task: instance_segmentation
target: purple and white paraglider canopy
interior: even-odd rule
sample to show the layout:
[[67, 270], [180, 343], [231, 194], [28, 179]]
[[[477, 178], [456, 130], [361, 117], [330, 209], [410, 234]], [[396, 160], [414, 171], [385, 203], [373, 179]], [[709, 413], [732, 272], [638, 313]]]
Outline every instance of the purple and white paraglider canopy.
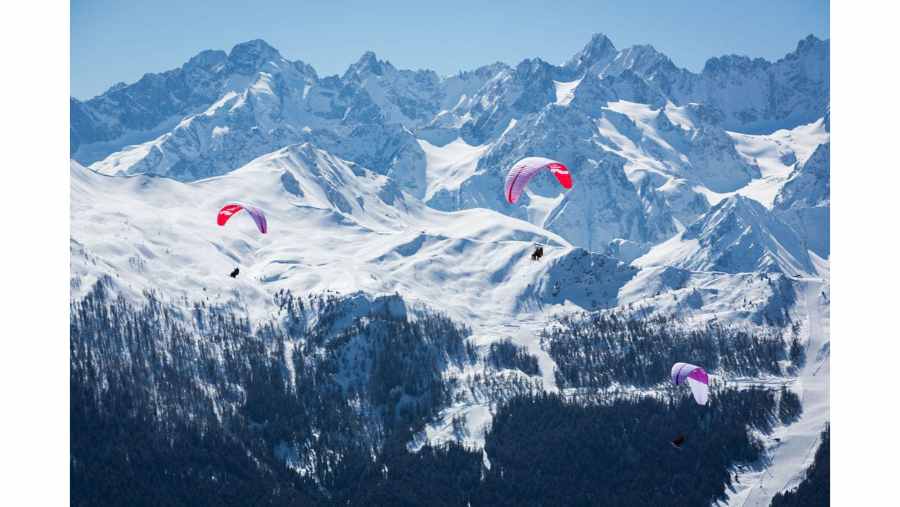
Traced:
[[709, 377], [706, 371], [701, 367], [687, 363], [680, 362], [673, 365], [671, 372], [672, 382], [676, 385], [680, 385], [687, 383], [691, 389], [694, 398], [697, 403], [701, 405], [707, 405], [709, 394]]

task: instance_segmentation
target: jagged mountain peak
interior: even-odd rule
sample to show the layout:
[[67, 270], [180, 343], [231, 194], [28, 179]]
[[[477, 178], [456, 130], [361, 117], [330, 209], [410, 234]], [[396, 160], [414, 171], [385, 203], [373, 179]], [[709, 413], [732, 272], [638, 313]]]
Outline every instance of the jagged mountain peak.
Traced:
[[625, 70], [631, 70], [642, 76], [647, 76], [655, 72], [664, 71], [678, 71], [679, 69], [671, 60], [668, 56], [657, 50], [654, 46], [647, 44], [635, 45], [624, 49], [618, 53], [612, 66], [618, 69]]
[[611, 50], [614, 51], [616, 50], [614, 45], [610, 38], [605, 34], [601, 32], [594, 33], [591, 38], [582, 51], [590, 51], [603, 50], [607, 51]]
[[779, 271], [791, 274], [811, 273], [814, 269], [805, 244], [795, 231], [757, 201], [737, 194], [728, 197], [719, 202], [685, 231], [681, 239], [695, 242], [700, 247], [672, 264], [689, 269], [715, 270], [733, 273], [759, 271]]
[[260, 38], [235, 45], [228, 55], [229, 70], [241, 74], [251, 74], [257, 71], [269, 62], [276, 63], [280, 62], [284, 60], [279, 51]]
[[530, 58], [522, 61], [515, 67], [515, 74], [516, 78], [521, 80], [538, 79], [553, 79], [557, 67], [539, 58]]
[[796, 167], [789, 177], [788, 181], [781, 190], [774, 201], [777, 209], [787, 209], [805, 207], [828, 206], [830, 202], [830, 142], [819, 145], [810, 157], [802, 164]]
[[219, 50], [204, 50], [191, 58], [183, 67], [185, 69], [200, 68], [209, 70], [213, 70], [217, 66], [223, 64], [228, 59], [228, 55], [225, 51]]
[[370, 50], [363, 53], [357, 61], [348, 67], [343, 76], [343, 79], [349, 79], [355, 76], [373, 75], [382, 76], [387, 72], [394, 69], [393, 65], [388, 61], [384, 60], [379, 60], [375, 52]]
[[830, 141], [819, 145], [806, 161], [796, 166], [774, 200], [774, 207], [779, 217], [794, 228], [804, 239], [812, 250], [823, 258], [828, 258], [830, 250]]
[[279, 51], [263, 39], [255, 39], [236, 44], [229, 53], [229, 58], [241, 58], [252, 55], [263, 55], [272, 56], [276, 55], [280, 56]]
[[753, 58], [743, 55], [731, 54], [733, 55], [725, 55], [711, 58], [707, 60], [702, 71], [703, 74], [714, 74], [727, 72], [733, 70], [740, 72], [751, 72], [760, 69], [767, 69], [772, 63], [762, 58]]
[[604, 65], [613, 59], [617, 53], [617, 49], [609, 38], [604, 33], [595, 33], [581, 51], [574, 55], [565, 65], [566, 68], [575, 71], [582, 71], [590, 66]]
[[810, 33], [808, 36], [798, 42], [797, 47], [794, 52], [798, 54], [814, 51], [828, 49], [830, 41], [829, 39], [821, 39]]
[[692, 238], [703, 234], [704, 231], [717, 227], [729, 219], [731, 215], [738, 217], [744, 222], [748, 224], [752, 224], [756, 222], [765, 215], [767, 210], [757, 201], [741, 195], [737, 194], [725, 198], [712, 207], [707, 214], [687, 229], [686, 238]]

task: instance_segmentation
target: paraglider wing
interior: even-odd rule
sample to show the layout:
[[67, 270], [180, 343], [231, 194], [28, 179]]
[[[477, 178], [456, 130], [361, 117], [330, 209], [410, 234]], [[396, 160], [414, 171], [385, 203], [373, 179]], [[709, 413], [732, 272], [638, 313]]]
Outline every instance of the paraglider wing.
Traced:
[[[687, 378], [687, 382], [691, 390], [696, 402], [701, 405], [706, 405], [708, 401], [709, 391], [708, 382], [696, 380], [696, 379], [690, 376]], [[697, 371], [703, 371], [698, 369]]]
[[217, 224], [220, 226], [224, 226], [232, 216], [244, 209], [250, 215], [260, 232], [264, 234], [267, 233], [267, 221], [264, 213], [259, 208], [235, 203], [225, 205], [219, 211], [217, 217]]
[[709, 391], [708, 385], [709, 381], [708, 374], [701, 367], [687, 363], [676, 363], [673, 367], [671, 372], [672, 382], [676, 385], [687, 383], [691, 390], [694, 398], [697, 403], [702, 405], [706, 405], [708, 401]]
[[528, 157], [519, 161], [511, 168], [506, 177], [505, 190], [505, 195], [508, 202], [514, 204], [519, 198], [530, 180], [542, 170], [548, 170], [555, 176], [557, 180], [564, 188], [568, 189], [572, 188], [573, 183], [569, 169], [562, 163], [549, 159], [541, 157]]
[[572, 189], [573, 183], [569, 169], [561, 163], [554, 162], [547, 165], [548, 168], [554, 175], [561, 185], [566, 189]]
[[687, 363], [678, 362], [674, 364], [671, 371], [671, 378], [674, 385], [681, 385], [693, 366]]
[[242, 205], [236, 204], [227, 204], [219, 210], [217, 217], [217, 224], [220, 226], [224, 226], [227, 221], [235, 214], [243, 209]]
[[245, 206], [245, 210], [249, 213], [252, 218], [260, 231], [263, 234], [267, 233], [267, 222], [265, 214], [260, 209], [253, 207]]

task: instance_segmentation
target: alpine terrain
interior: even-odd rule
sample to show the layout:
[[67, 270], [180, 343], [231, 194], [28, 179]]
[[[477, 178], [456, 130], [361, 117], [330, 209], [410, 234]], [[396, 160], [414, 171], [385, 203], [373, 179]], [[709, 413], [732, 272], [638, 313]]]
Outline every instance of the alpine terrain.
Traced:
[[[310, 64], [287, 59], [262, 39], [199, 53], [180, 67], [117, 85], [87, 101], [70, 98], [71, 264], [71, 500], [74, 505], [764, 505], [803, 505], [827, 480], [828, 419], [829, 335], [829, 42], [809, 36], [777, 62], [732, 54], [710, 59], [699, 74], [682, 68], [651, 46], [618, 47], [600, 33], [562, 65], [531, 58], [514, 65], [495, 63], [446, 77], [429, 70], [400, 69], [368, 51], [341, 75], [320, 76]], [[514, 205], [504, 197], [504, 177], [517, 160], [533, 155], [566, 164], [575, 186], [564, 191], [549, 174], [538, 174]], [[671, 384], [670, 368], [680, 360], [703, 366], [710, 376], [710, 404], [695, 404], [689, 389]], [[269, 227], [263, 235], [245, 211], [219, 227], [217, 210], [235, 201], [263, 210]], [[679, 433], [686, 438], [679, 448], [669, 444]]]

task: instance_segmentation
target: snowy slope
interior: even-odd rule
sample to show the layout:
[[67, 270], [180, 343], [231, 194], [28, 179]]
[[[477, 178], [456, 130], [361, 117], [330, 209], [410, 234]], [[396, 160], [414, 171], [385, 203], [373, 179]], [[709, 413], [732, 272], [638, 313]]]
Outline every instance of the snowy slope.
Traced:
[[729, 195], [739, 194], [754, 199], [770, 209], [774, 207], [774, 200], [797, 167], [802, 166], [820, 144], [828, 142], [829, 134], [823, 118], [809, 124], [790, 129], [783, 129], [767, 134], [743, 134], [735, 132], [728, 132], [735, 142], [735, 149], [746, 161], [760, 168], [760, 177], [733, 192], [715, 192], [709, 189], [700, 189], [713, 205]]
[[804, 326], [806, 337], [806, 364], [790, 388], [802, 398], [803, 413], [798, 421], [786, 426], [780, 426], [765, 441], [769, 463], [758, 469], [748, 468], [737, 472], [738, 485], [729, 495], [727, 504], [733, 505], [766, 507], [776, 494], [796, 487], [803, 478], [805, 472], [811, 464], [820, 440], [820, 435], [829, 419], [830, 346], [829, 325], [829, 303], [830, 287], [827, 281], [807, 280], [801, 288], [806, 315]]
[[427, 168], [427, 187], [424, 198], [427, 202], [440, 192], [451, 192], [458, 189], [463, 182], [473, 176], [478, 161], [485, 153], [487, 146], [472, 146], [468, 144], [460, 137], [442, 146], [436, 146], [423, 139], [417, 140], [425, 153]]
[[[307, 142], [390, 177], [408, 193], [446, 211], [484, 206], [557, 232], [578, 246], [604, 252], [611, 241], [633, 241], [643, 249], [675, 233], [674, 219], [687, 226], [723, 197], [738, 191], [769, 206], [784, 179], [783, 167], [768, 167], [765, 176], [753, 155], [754, 143], [723, 129], [753, 130], [768, 122], [792, 128], [826, 113], [828, 43], [810, 37], [800, 42], [796, 51], [776, 63], [731, 56], [711, 60], [700, 75], [685, 71], [649, 45], [618, 49], [600, 33], [562, 67], [534, 58], [512, 67], [498, 63], [443, 78], [428, 70], [402, 70], [368, 52], [339, 76], [319, 77], [310, 65], [286, 59], [261, 39], [238, 44], [230, 51], [204, 51], [177, 70], [147, 75], [137, 83], [117, 85], [89, 102], [72, 101], [74, 157], [104, 174], [156, 174], [191, 181], [224, 174], [285, 146]], [[606, 166], [622, 164], [630, 182], [641, 189], [615, 188], [616, 203], [575, 196], [570, 203], [537, 183], [535, 199], [518, 208], [504, 207], [495, 192], [511, 159], [535, 152], [564, 160], [581, 179], [576, 191], [594, 195], [619, 185], [604, 173]], [[479, 149], [477, 154], [425, 153], [425, 148], [459, 144]], [[585, 224], [587, 219], [605, 223], [599, 231]], [[585, 210], [585, 217], [573, 216], [574, 206]]]
[[[240, 44], [230, 52], [203, 52], [179, 69], [116, 87], [89, 102], [71, 101], [74, 157], [71, 166], [71, 298], [80, 299], [101, 276], [129, 298], [151, 290], [175, 305], [197, 300], [227, 305], [255, 320], [272, 315], [274, 294], [284, 288], [300, 294], [333, 291], [359, 299], [397, 293], [412, 303], [424, 303], [471, 327], [479, 358], [474, 364], [448, 365], [442, 374], [456, 386], [449, 403], [408, 446], [455, 440], [480, 447], [498, 400], [511, 385], [556, 392], [555, 363], [540, 342], [539, 333], [560, 314], [614, 308], [677, 316], [698, 325], [713, 321], [777, 327], [802, 319], [808, 346], [807, 365], [790, 385], [805, 398], [802, 420], [776, 430], [782, 444], [767, 440], [771, 461], [765, 474], [746, 470], [729, 503], [765, 504], [777, 488], [795, 481], [828, 413], [821, 371], [827, 372], [827, 319], [827, 299], [817, 301], [815, 292], [828, 291], [829, 131], [827, 112], [827, 41], [807, 39], [778, 63], [732, 56], [711, 60], [700, 75], [688, 72], [648, 45], [617, 50], [605, 36], [597, 35], [564, 66], [530, 58], [513, 67], [498, 63], [443, 78], [427, 70], [402, 70], [368, 52], [341, 76], [319, 77], [309, 65], [286, 60], [262, 40]], [[519, 158], [531, 155], [555, 157], [571, 167], [576, 187], [565, 192], [547, 175], [536, 177], [515, 207], [504, 202], [502, 188], [506, 170]], [[507, 338], [537, 359], [539, 374], [488, 367], [483, 357], [492, 343]], [[239, 200], [267, 210], [270, 232], [261, 236], [247, 216], [237, 216], [224, 228], [212, 222], [219, 206]], [[536, 242], [545, 246], [542, 261], [529, 259]], [[242, 271], [236, 280], [226, 276], [237, 265]]]
[[[143, 176], [110, 178], [72, 163], [72, 213], [73, 275], [82, 291], [105, 272], [136, 293], [153, 288], [171, 297], [207, 298], [219, 302], [237, 302], [263, 313], [272, 294], [283, 287], [299, 292], [333, 290], [346, 293], [362, 290], [374, 294], [399, 292], [409, 297], [426, 300], [464, 320], [480, 307], [513, 308], [527, 280], [511, 284], [487, 283], [508, 279], [519, 265], [531, 262], [527, 258], [535, 241], [551, 246], [550, 259], [570, 249], [564, 239], [530, 225], [483, 209], [444, 214], [430, 209], [401, 191], [387, 178], [341, 160], [308, 145], [298, 145], [266, 155], [227, 175], [190, 183]], [[260, 235], [247, 217], [236, 216], [226, 227], [217, 227], [212, 219], [220, 206], [237, 199], [267, 210], [270, 234]], [[226, 274], [238, 264], [242, 275], [234, 281]], [[447, 300], [448, 292], [458, 296]]]
[[[539, 312], [544, 296], [529, 287], [536, 280], [554, 280], [557, 275], [547, 272], [575, 252], [564, 239], [524, 222], [484, 209], [448, 213], [432, 210], [401, 191], [389, 179], [305, 144], [285, 148], [260, 158], [226, 175], [189, 183], [159, 177], [102, 175], [73, 162], [70, 169], [72, 185], [72, 298], [82, 297], [100, 277], [110, 277], [119, 292], [133, 298], [150, 289], [169, 302], [202, 301], [233, 307], [255, 320], [271, 315], [273, 294], [285, 288], [299, 294], [332, 291], [344, 294], [402, 294], [406, 300], [422, 302], [474, 327], [479, 346], [512, 335], [536, 354], [543, 354], [544, 377], [552, 381], [553, 367], [535, 339], [544, 319], [533, 318], [532, 326], [518, 326], [531, 307]], [[220, 206], [236, 199], [266, 209], [270, 233], [261, 236], [247, 217], [237, 215], [224, 227], [215, 226], [214, 215]], [[536, 242], [546, 245], [544, 262], [533, 262], [528, 258]], [[237, 265], [242, 271], [236, 280], [227, 275]]]
[[696, 222], [673, 238], [653, 247], [647, 254], [633, 262], [638, 266], [669, 265], [697, 271], [722, 271], [730, 273], [779, 271], [791, 275], [801, 275], [815, 273], [815, 269], [805, 244], [793, 229], [756, 201], [739, 195], [735, 195], [721, 201]]
[[[638, 303], [661, 313], [689, 309], [699, 319], [726, 318], [759, 320], [766, 311], [780, 311], [789, 305], [777, 284], [760, 279], [752, 301], [746, 301], [749, 276], [651, 269], [640, 271], [613, 258], [575, 248], [559, 236], [525, 222], [484, 209], [444, 212], [433, 210], [402, 191], [388, 178], [306, 144], [291, 146], [262, 157], [226, 175], [188, 183], [148, 176], [105, 176], [72, 162], [72, 297], [79, 298], [100, 276], [110, 276], [122, 292], [136, 296], [149, 289], [174, 302], [184, 298], [230, 305], [256, 319], [270, 314], [272, 295], [283, 288], [299, 293], [333, 291], [341, 293], [402, 294], [405, 298], [430, 305], [473, 327], [473, 342], [481, 347], [508, 337], [538, 358], [541, 370], [539, 380], [544, 389], [554, 389], [554, 365], [536, 338], [550, 314]], [[225, 227], [217, 227], [212, 219], [220, 206], [235, 199], [265, 208], [269, 217], [269, 234], [260, 235], [247, 217], [237, 216]], [[487, 420], [476, 397], [461, 393], [458, 404], [447, 409], [440, 425], [461, 413], [472, 413], [475, 426]], [[535, 242], [545, 244], [545, 258], [537, 263], [529, 258]], [[235, 281], [226, 275], [237, 265], [242, 273]], [[465, 379], [475, 372], [447, 372]]]
[[807, 243], [810, 249], [823, 258], [828, 258], [830, 249], [830, 143], [826, 141], [818, 146], [812, 154], [795, 168], [775, 199], [775, 210], [782, 219], [796, 230]]

